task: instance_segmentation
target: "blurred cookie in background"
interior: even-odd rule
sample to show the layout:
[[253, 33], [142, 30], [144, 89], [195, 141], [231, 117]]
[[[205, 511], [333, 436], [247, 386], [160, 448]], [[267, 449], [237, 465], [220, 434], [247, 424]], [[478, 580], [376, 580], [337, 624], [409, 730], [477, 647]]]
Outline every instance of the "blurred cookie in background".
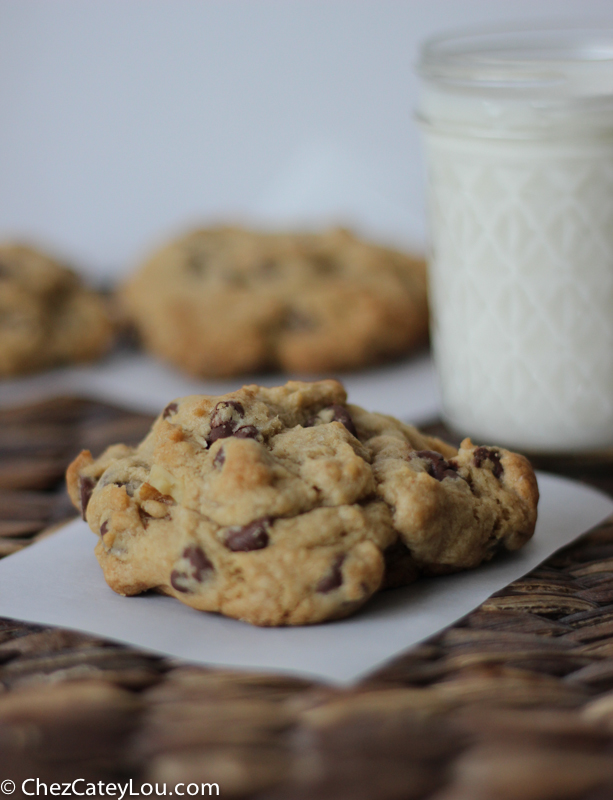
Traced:
[[112, 344], [113, 328], [103, 298], [85, 287], [74, 272], [39, 250], [20, 244], [0, 243], [0, 377], [19, 375], [69, 363], [95, 360], [104, 354]]
[[120, 300], [128, 317], [132, 320], [147, 350], [197, 376], [220, 377], [275, 370], [307, 374], [360, 368], [403, 355], [426, 342], [428, 328], [425, 263], [423, 259], [364, 242], [342, 228], [318, 234], [263, 233], [235, 227], [219, 227], [193, 231], [157, 250], [120, 290]]

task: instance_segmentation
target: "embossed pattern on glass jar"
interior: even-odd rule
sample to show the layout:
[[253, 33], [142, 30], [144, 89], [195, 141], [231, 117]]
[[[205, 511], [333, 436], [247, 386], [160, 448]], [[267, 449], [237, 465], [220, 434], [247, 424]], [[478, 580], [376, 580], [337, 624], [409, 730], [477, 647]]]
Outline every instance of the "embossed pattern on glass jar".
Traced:
[[613, 28], [546, 27], [532, 26], [466, 31], [431, 39], [422, 46], [419, 68], [423, 88], [418, 114], [426, 145], [432, 248], [430, 290], [434, 352], [441, 385], [445, 420], [461, 434], [531, 452], [580, 452], [613, 447]]
[[429, 199], [432, 230], [431, 290], [433, 305], [433, 337], [447, 419], [454, 427], [480, 438], [533, 449], [559, 450], [613, 445], [613, 143], [605, 141], [509, 141], [445, 137], [430, 131], [427, 138]]

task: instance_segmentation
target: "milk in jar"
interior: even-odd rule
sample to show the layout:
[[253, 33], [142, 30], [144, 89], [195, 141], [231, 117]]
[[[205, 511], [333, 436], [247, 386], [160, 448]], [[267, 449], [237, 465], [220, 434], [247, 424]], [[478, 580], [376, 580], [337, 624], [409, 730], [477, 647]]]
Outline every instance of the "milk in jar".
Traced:
[[420, 69], [424, 84], [419, 116], [424, 133], [431, 237], [430, 286], [433, 349], [441, 386], [444, 416], [450, 427], [481, 442], [506, 445], [531, 452], [582, 451], [613, 446], [613, 31], [564, 30], [477, 33], [430, 41], [423, 49]]

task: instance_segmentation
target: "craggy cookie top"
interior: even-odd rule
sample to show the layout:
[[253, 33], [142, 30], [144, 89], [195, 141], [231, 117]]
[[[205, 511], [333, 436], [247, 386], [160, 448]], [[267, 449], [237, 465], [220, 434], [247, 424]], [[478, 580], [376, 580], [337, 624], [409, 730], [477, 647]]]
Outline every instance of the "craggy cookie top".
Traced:
[[217, 228], [195, 231], [158, 250], [123, 287], [120, 296], [128, 316], [133, 320], [147, 349], [197, 375], [226, 376], [269, 369], [280, 369], [305, 373], [356, 368], [408, 352], [427, 338], [426, 276], [424, 260], [363, 242], [340, 228], [323, 234], [264, 234], [237, 228]]
[[538, 495], [534, 473], [525, 458], [499, 448], [475, 447], [466, 439], [458, 450], [390, 417], [347, 405], [343, 386], [332, 380], [312, 383], [292, 382], [272, 390], [250, 385], [224, 397], [192, 396], [170, 402], [138, 448], [115, 445], [95, 461], [86, 450], [71, 464], [67, 476], [70, 496], [100, 539], [95, 551], [111, 588], [126, 596], [154, 588], [199, 609], [218, 612], [260, 625], [303, 624], [348, 615], [383, 586], [404, 584], [420, 574], [448, 572], [475, 566], [501, 549], [516, 550], [534, 533]]
[[13, 244], [0, 245], [0, 376], [14, 375], [46, 368], [64, 363], [92, 360], [102, 355], [111, 345], [112, 327], [103, 302], [95, 293], [85, 288], [73, 272], [46, 255], [29, 247]]

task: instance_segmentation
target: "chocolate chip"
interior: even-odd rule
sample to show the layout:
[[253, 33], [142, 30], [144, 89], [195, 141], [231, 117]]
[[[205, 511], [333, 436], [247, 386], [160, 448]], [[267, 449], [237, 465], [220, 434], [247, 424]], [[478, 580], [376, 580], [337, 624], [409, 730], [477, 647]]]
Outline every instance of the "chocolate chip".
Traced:
[[244, 406], [238, 401], [231, 401], [219, 401], [215, 407], [211, 416], [211, 426], [215, 427], [232, 419], [235, 415], [240, 418], [244, 417]]
[[167, 405], [163, 412], [163, 419], [167, 419], [171, 414], [175, 414], [178, 409], [178, 404], [174, 402]]
[[254, 426], [250, 425], [242, 426], [237, 428], [238, 423], [236, 417], [241, 419], [245, 413], [243, 405], [237, 401], [220, 401], [216, 406], [211, 417], [211, 429], [206, 441], [209, 447], [218, 439], [234, 436], [241, 438], [257, 438], [258, 431]]
[[222, 448], [220, 448], [213, 459], [213, 463], [216, 468], [221, 469], [225, 462], [225, 454]]
[[171, 585], [178, 591], [186, 593], [191, 591], [190, 584], [192, 580], [202, 583], [214, 569], [213, 565], [206, 556], [203, 550], [199, 547], [195, 545], [190, 545], [183, 550], [182, 559], [189, 561], [189, 568], [182, 570], [175, 569], [171, 572], [170, 579]]
[[94, 488], [95, 486], [95, 480], [89, 477], [80, 477], [79, 482], [82, 517], [85, 521], [86, 517], [86, 510]]
[[245, 413], [243, 405], [240, 401], [235, 401], [231, 400], [229, 401], [220, 401], [217, 405], [215, 410], [218, 411], [222, 410], [225, 407], [230, 408], [237, 413], [239, 417], [243, 417]]
[[218, 439], [227, 438], [233, 435], [235, 426], [233, 422], [226, 422], [219, 425], [212, 427], [206, 441], [209, 447]]
[[269, 536], [268, 531], [273, 521], [271, 517], [264, 517], [256, 520], [244, 526], [237, 526], [229, 528], [228, 532], [225, 538], [225, 546], [230, 550], [236, 552], [240, 552], [256, 550], [265, 548], [269, 542]]
[[108, 521], [104, 521], [101, 526], [100, 529], [100, 535], [103, 536], [108, 532]]
[[172, 570], [170, 577], [170, 582], [173, 588], [179, 592], [186, 593], [190, 591], [188, 587], [184, 583], [187, 579], [186, 573], [181, 572], [177, 570]]
[[341, 422], [350, 433], [357, 438], [357, 430], [347, 408], [338, 404], [334, 404], [330, 407], [334, 413], [333, 421]]
[[416, 451], [415, 455], [420, 458], [428, 462], [427, 471], [429, 475], [439, 481], [441, 481], [445, 478], [460, 478], [457, 472], [457, 465], [451, 462], [447, 462], [441, 454], [435, 451], [424, 450], [422, 451]]
[[194, 570], [193, 576], [198, 582], [202, 582], [207, 577], [206, 573], [214, 571], [213, 565], [200, 547], [193, 545], [186, 547], [183, 553], [183, 558], [186, 558], [190, 563]]
[[257, 438], [259, 431], [255, 426], [251, 425], [247, 425], [239, 428], [234, 431], [233, 436], [237, 438]]
[[317, 585], [316, 590], [319, 593], [328, 593], [341, 586], [343, 581], [341, 567], [345, 559], [345, 554], [340, 554], [334, 561], [330, 572], [325, 577], [321, 579]]
[[[328, 412], [329, 417], [331, 411], [331, 419], [327, 420], [329, 422], [340, 422], [351, 434], [357, 438], [357, 430], [349, 412], [346, 407], [339, 404], [334, 404], [323, 409], [320, 415]], [[304, 427], [310, 427], [314, 426], [319, 422], [323, 421], [319, 415], [315, 415], [305, 422]]]
[[504, 471], [499, 454], [497, 451], [489, 449], [485, 447], [477, 447], [473, 454], [473, 463], [478, 468], [482, 467], [483, 462], [488, 460], [493, 464], [492, 472], [496, 478], [500, 478]]

